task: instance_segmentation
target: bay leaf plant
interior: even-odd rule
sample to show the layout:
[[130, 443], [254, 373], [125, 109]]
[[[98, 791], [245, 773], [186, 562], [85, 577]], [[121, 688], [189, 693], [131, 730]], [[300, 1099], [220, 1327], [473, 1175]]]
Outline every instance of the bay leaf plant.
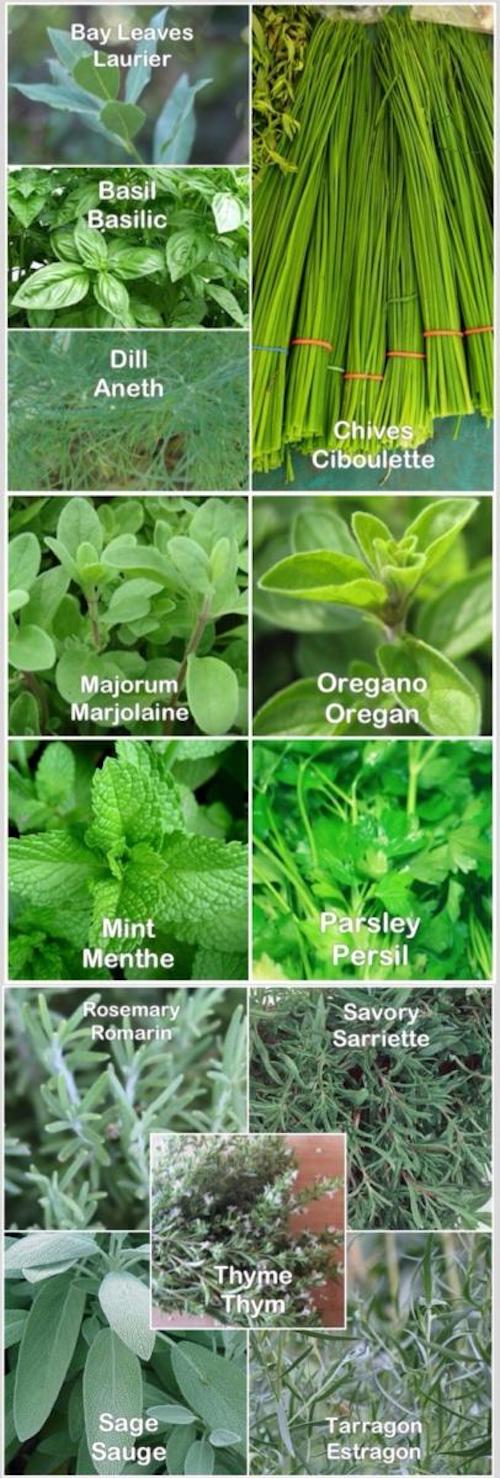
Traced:
[[[462, 989], [406, 988], [305, 989], [274, 986], [252, 991], [250, 1017], [250, 1128], [258, 1132], [346, 1132], [348, 1136], [349, 1224], [352, 1228], [483, 1229], [488, 1226], [490, 1189], [491, 1061], [491, 1012], [488, 994], [473, 988]], [[428, 1040], [413, 1046], [410, 1035]]]
[[[137, 340], [136, 331], [41, 329], [32, 334], [12, 329], [9, 352], [9, 487], [20, 492], [152, 491], [235, 492], [246, 490], [248, 479], [247, 419], [248, 415], [248, 339], [245, 331], [212, 330], [210, 336], [195, 329], [161, 333], [144, 329]], [[114, 370], [110, 364], [111, 350], [129, 354], [139, 349], [147, 358], [140, 366]], [[140, 393], [129, 397], [128, 387], [140, 385]], [[125, 393], [113, 394], [113, 385], [125, 386]], [[151, 384], [163, 387], [163, 395], [151, 388]]]
[[[217, 1325], [253, 1328], [258, 1326], [317, 1327], [327, 1320], [314, 1294], [340, 1280], [343, 1234], [342, 1179], [325, 1171], [332, 1162], [336, 1142], [327, 1135], [317, 1147], [316, 1175], [297, 1188], [300, 1161], [296, 1146], [281, 1134], [158, 1134], [152, 1136], [152, 1199], [151, 1208], [153, 1317], [156, 1327], [162, 1328], [162, 1313], [172, 1325], [207, 1317]], [[285, 1286], [239, 1287], [217, 1271], [222, 1266], [256, 1277], [267, 1270], [272, 1274], [292, 1274]], [[317, 1228], [307, 1215], [324, 1198], [331, 1198], [330, 1224]], [[242, 1294], [245, 1307], [239, 1307], [235, 1294]], [[339, 1323], [344, 1323], [341, 1297]], [[276, 1308], [276, 1300], [283, 1302], [283, 1310]]]
[[[257, 642], [257, 685], [260, 666], [270, 694], [257, 710], [254, 731], [261, 734], [361, 734], [386, 728], [396, 734], [425, 732], [436, 735], [466, 737], [490, 730], [492, 604], [490, 501], [471, 498], [391, 499], [374, 496], [359, 503], [319, 498], [303, 500], [298, 510], [280, 512], [279, 499], [270, 500], [255, 518]], [[296, 633], [291, 669], [295, 680], [273, 691], [277, 673], [287, 669], [288, 633]], [[343, 692], [317, 683], [321, 673], [347, 679]], [[328, 706], [340, 702], [350, 714], [327, 718]], [[424, 692], [408, 692], [407, 683], [417, 680]], [[271, 635], [278, 662], [268, 661]], [[405, 710], [417, 711], [418, 721], [405, 719]], [[396, 687], [405, 679], [402, 697]], [[360, 707], [369, 721], [358, 719]]]
[[[222, 740], [121, 740], [113, 744], [14, 741], [11, 752], [10, 807], [13, 834], [10, 843], [10, 973], [15, 980], [145, 979], [145, 967], [134, 959], [141, 935], [103, 936], [103, 919], [152, 924], [145, 946], [157, 956], [174, 953], [171, 980], [242, 979], [247, 973], [247, 887], [246, 834], [247, 764], [246, 745]], [[132, 959], [108, 968], [103, 959], [110, 953], [132, 952]], [[146, 979], [165, 979], [167, 967], [148, 962]], [[85, 971], [83, 950], [91, 950]]]
[[[10, 320], [15, 327], [163, 328], [168, 327], [246, 327], [248, 303], [248, 170], [226, 167], [182, 170], [169, 168], [70, 169], [57, 167], [11, 169], [8, 181], [9, 217], [9, 280]], [[141, 206], [141, 192], [155, 190], [155, 199]], [[153, 219], [152, 226], [132, 222], [148, 212]], [[108, 197], [102, 200], [99, 185], [105, 179]], [[97, 225], [92, 212], [97, 212], [109, 225]], [[113, 198], [117, 190], [126, 198]]]
[[[354, 1236], [348, 1239], [348, 1320], [345, 1334], [259, 1331], [251, 1334], [250, 1392], [252, 1445], [249, 1470], [253, 1474], [317, 1475], [362, 1473], [369, 1478], [382, 1463], [368, 1454], [374, 1445], [389, 1454], [382, 1465], [402, 1478], [419, 1474], [489, 1475], [491, 1468], [491, 1243], [489, 1235], [447, 1232], [417, 1233], [387, 1231]], [[365, 1457], [328, 1456], [329, 1443], [353, 1448], [356, 1441], [369, 1449]], [[354, 1429], [344, 1435], [338, 1425], [341, 1420], [368, 1422], [365, 1432]], [[420, 1422], [422, 1431], [409, 1435], [409, 1422]], [[404, 1456], [404, 1451], [416, 1447], [418, 1456]], [[333, 1437], [329, 1425], [332, 1418], [337, 1419]], [[374, 1423], [388, 1424], [381, 1433]]]
[[[225, 733], [228, 729], [244, 730], [247, 724], [246, 505], [242, 499], [158, 498], [27, 498], [13, 499], [10, 510], [9, 589], [10, 733], [25, 737], [36, 734], [92, 734], [114, 730], [147, 735], [177, 732]], [[82, 690], [82, 680], [124, 685], [124, 696], [116, 698]], [[177, 684], [174, 696], [157, 685], [163, 682]], [[182, 719], [171, 718], [177, 706], [185, 711]], [[154, 717], [157, 702], [167, 715]]]
[[[106, 42], [92, 43], [66, 28], [44, 23], [53, 19], [52, 7], [40, 7], [40, 26], [31, 21], [28, 11], [29, 44], [28, 57], [36, 61], [35, 78], [41, 67], [43, 81], [33, 80], [33, 70], [26, 67], [22, 25], [12, 27], [10, 72], [11, 80], [10, 135], [12, 162], [24, 156], [25, 127], [37, 129], [27, 158], [49, 163], [56, 159], [72, 163], [77, 156], [84, 162], [133, 160], [162, 164], [187, 164], [195, 147], [206, 161], [230, 157], [238, 134], [239, 115], [248, 90], [245, 43], [242, 36], [244, 13], [233, 7], [215, 29], [211, 6], [194, 15], [190, 8], [138, 6], [133, 21], [157, 34], [123, 42], [117, 40], [117, 26], [113, 15], [108, 49], [123, 58], [119, 65], [106, 65]], [[212, 104], [215, 91], [219, 115], [219, 129], [203, 133], [196, 100], [207, 91]], [[76, 7], [75, 15], [84, 25], [88, 18], [85, 8]], [[164, 60], [151, 66], [148, 59], [157, 54]], [[183, 27], [193, 31], [191, 39], [181, 37]], [[98, 68], [93, 58], [99, 56]]]
[[[5, 1472], [117, 1474], [133, 1471], [221, 1474], [246, 1473], [246, 1355], [244, 1334], [194, 1333], [187, 1338], [150, 1329], [148, 1275], [149, 1245], [132, 1233], [49, 1232], [45, 1230], [5, 1239], [7, 1374], [5, 1384]], [[158, 1446], [168, 1450], [162, 1460], [149, 1455]], [[149, 1418], [154, 1428], [144, 1431], [144, 1422]]]
[[64, 1230], [94, 1228], [149, 1228], [149, 1134], [162, 1130], [195, 1131], [239, 1131], [246, 1126], [246, 1026], [241, 992], [217, 987], [203, 989], [119, 988], [108, 984], [104, 993], [52, 988], [17, 989], [6, 997], [7, 1161], [6, 1187], [8, 1227]]
[[[352, 740], [333, 744], [314, 740], [258, 741], [253, 745], [254, 909], [254, 979], [259, 980], [355, 980], [468, 981], [492, 979], [492, 942], [491, 741], [473, 740]], [[370, 961], [368, 950], [394, 949], [394, 936], [385, 924], [395, 917], [419, 922], [409, 945], [409, 963]], [[334, 963], [334, 946], [347, 944], [366, 953], [363, 964], [342, 956]], [[332, 912], [337, 919], [321, 933], [321, 913]], [[379, 932], [370, 930], [369, 919], [378, 921]]]

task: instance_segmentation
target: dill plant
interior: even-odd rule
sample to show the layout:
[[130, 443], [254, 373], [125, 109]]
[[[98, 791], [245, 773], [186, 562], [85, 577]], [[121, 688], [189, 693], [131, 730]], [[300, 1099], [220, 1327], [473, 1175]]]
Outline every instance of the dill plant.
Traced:
[[[247, 334], [213, 331], [209, 337], [200, 332], [142, 333], [140, 348], [147, 353], [147, 375], [164, 384], [163, 398], [94, 398], [94, 390], [102, 378], [114, 379], [108, 362], [111, 349], [136, 349], [134, 333], [60, 331], [40, 331], [35, 334], [14, 330], [10, 337], [9, 441], [10, 487], [21, 491], [165, 490], [192, 491], [237, 491], [247, 484]], [[139, 371], [124, 370], [124, 382], [137, 381]]]
[[[489, 996], [472, 989], [399, 989], [306, 990], [275, 985], [252, 991], [250, 1015], [250, 1123], [253, 1131], [346, 1132], [348, 1136], [349, 1218], [350, 1227], [447, 1228], [478, 1229], [488, 1222], [491, 1101], [491, 1013]], [[408, 1008], [415, 1010], [415, 1033], [426, 1035], [427, 1045], [415, 1046], [390, 1042], [390, 1036], [408, 1026]], [[382, 1043], [379, 1033], [386, 1032], [389, 1040]], [[367, 1014], [378, 1010], [378, 1020]]]
[[[253, 1327], [257, 1325], [316, 1326], [321, 1323], [321, 1306], [314, 1303], [313, 1292], [339, 1278], [342, 1241], [334, 1199], [340, 1187], [338, 1178], [320, 1174], [299, 1190], [296, 1186], [300, 1166], [294, 1149], [282, 1135], [195, 1136], [170, 1134], [154, 1136], [152, 1154], [152, 1286], [154, 1306], [170, 1316], [206, 1315], [217, 1324]], [[282, 1294], [285, 1312], [259, 1308], [255, 1315], [223, 1301], [223, 1294], [246, 1293], [245, 1288], [235, 1287], [217, 1273], [220, 1266], [233, 1267], [237, 1272], [292, 1274], [286, 1287], [266, 1287], [257, 1296], [259, 1302]], [[332, 1197], [332, 1225], [316, 1231], [306, 1224], [307, 1209], [324, 1197]], [[297, 1215], [304, 1215], [304, 1228], [297, 1229]]]
[[[349, 1301], [347, 1333], [343, 1334], [254, 1333], [251, 1337], [251, 1472], [257, 1474], [372, 1474], [381, 1465], [369, 1457], [329, 1460], [330, 1419], [388, 1423], [388, 1437], [372, 1435], [335, 1436], [341, 1442], [386, 1445], [392, 1472], [403, 1475], [424, 1474], [486, 1475], [491, 1472], [490, 1310], [491, 1306], [490, 1238], [479, 1234], [420, 1233], [367, 1233], [348, 1242]], [[399, 1441], [409, 1443], [410, 1439], [389, 1436], [391, 1422], [419, 1420], [422, 1433], [411, 1441], [420, 1447], [420, 1458], [398, 1460], [394, 1453]]]
[[[7, 1215], [10, 1228], [42, 1226], [60, 1231], [94, 1226], [147, 1228], [149, 1221], [149, 1135], [161, 1129], [241, 1130], [246, 1121], [246, 1030], [240, 993], [215, 989], [186, 991], [136, 987], [133, 991], [108, 986], [105, 993], [48, 989], [38, 992], [22, 988], [9, 991], [6, 996], [7, 1164]], [[94, 1014], [100, 1003], [116, 1014], [98, 1018], [98, 1026], [118, 1028], [111, 1040], [93, 1036]], [[171, 1039], [163, 1040], [161, 1027], [170, 1027]]]

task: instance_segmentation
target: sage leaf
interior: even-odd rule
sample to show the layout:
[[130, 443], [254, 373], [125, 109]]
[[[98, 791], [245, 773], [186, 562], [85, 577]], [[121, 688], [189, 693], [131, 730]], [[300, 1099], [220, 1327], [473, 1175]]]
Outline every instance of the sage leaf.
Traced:
[[36, 1295], [25, 1325], [17, 1364], [14, 1397], [14, 1420], [19, 1441], [26, 1441], [39, 1431], [54, 1407], [73, 1355], [81, 1325], [85, 1304], [85, 1291], [76, 1286], [73, 1278], [57, 1277], [45, 1284]]
[[214, 1472], [215, 1462], [215, 1457], [213, 1449], [208, 1441], [204, 1438], [194, 1442], [190, 1447], [185, 1458], [184, 1473], [188, 1475], [206, 1474], [210, 1475]]
[[148, 1415], [158, 1421], [161, 1426], [177, 1425], [184, 1426], [192, 1424], [195, 1419], [192, 1411], [178, 1403], [173, 1403], [169, 1404], [164, 1404], [148, 1408]]
[[77, 1262], [79, 1258], [97, 1255], [100, 1250], [93, 1236], [89, 1233], [51, 1231], [53, 1232], [34, 1232], [19, 1236], [6, 1250], [4, 1260], [4, 1268], [7, 1275], [17, 1274], [28, 1269], [49, 1267], [64, 1261]]
[[[86, 1439], [90, 1453], [95, 1442], [103, 1437], [100, 1431], [100, 1418], [103, 1411], [108, 1412], [115, 1420], [119, 1417], [129, 1420], [142, 1417], [143, 1395], [143, 1383], [141, 1366], [137, 1355], [129, 1349], [112, 1329], [103, 1329], [95, 1338], [88, 1352], [83, 1375], [83, 1396]], [[124, 1471], [120, 1461], [92, 1459], [97, 1472], [109, 1475]]]
[[126, 1272], [111, 1272], [104, 1277], [99, 1289], [99, 1301], [111, 1327], [128, 1348], [143, 1359], [148, 1360], [151, 1356], [155, 1343], [155, 1331], [150, 1328], [150, 1299], [148, 1287], [138, 1278]]
[[211, 1429], [223, 1425], [238, 1435], [240, 1448], [244, 1446], [246, 1434], [246, 1384], [244, 1372], [235, 1367], [220, 1356], [205, 1348], [190, 1341], [182, 1341], [171, 1350], [172, 1365], [178, 1386], [187, 1403]]

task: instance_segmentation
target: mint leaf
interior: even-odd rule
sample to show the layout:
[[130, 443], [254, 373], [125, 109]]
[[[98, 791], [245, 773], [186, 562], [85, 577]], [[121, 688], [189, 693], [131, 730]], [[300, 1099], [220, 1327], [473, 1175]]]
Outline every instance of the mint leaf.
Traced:
[[[178, 937], [189, 942], [200, 943], [200, 928], [204, 944], [212, 943], [219, 947], [222, 937], [228, 950], [238, 950], [244, 948], [246, 941], [247, 886], [248, 881], [245, 849], [238, 841], [225, 844], [212, 838], [176, 834], [171, 838], [165, 851], [165, 866], [167, 893], [159, 921], [164, 926], [174, 926]], [[224, 921], [223, 933], [221, 937], [221, 917]]]
[[65, 831], [39, 836], [33, 836], [12, 840], [9, 845], [9, 880], [14, 893], [37, 906], [69, 904], [90, 884], [102, 875], [103, 865], [85, 846]]
[[[92, 786], [92, 805], [94, 820], [88, 836], [89, 845], [120, 858], [127, 848], [139, 843], [148, 843], [154, 848], [160, 848], [165, 834], [182, 824], [178, 791], [171, 775], [160, 776], [157, 766], [150, 760], [146, 745], [129, 745], [127, 749], [117, 749], [117, 759], [107, 758], [100, 770], [96, 771]], [[130, 748], [140, 750], [135, 759], [129, 758]]]

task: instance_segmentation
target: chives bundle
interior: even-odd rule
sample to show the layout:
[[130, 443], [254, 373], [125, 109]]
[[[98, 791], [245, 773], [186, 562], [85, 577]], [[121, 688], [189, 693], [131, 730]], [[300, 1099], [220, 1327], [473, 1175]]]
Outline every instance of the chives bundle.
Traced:
[[[284, 463], [291, 471], [293, 449], [308, 453], [319, 447], [369, 453], [383, 446], [417, 447], [432, 436], [435, 418], [470, 415], [475, 409], [488, 419], [493, 412], [491, 219], [492, 105], [491, 54], [488, 39], [471, 31], [415, 21], [405, 12], [391, 12], [369, 32], [356, 22], [336, 17], [319, 21], [311, 36], [292, 114], [299, 130], [279, 147], [290, 174], [269, 165], [260, 180], [254, 208], [254, 404], [255, 470], [268, 471]], [[400, 429], [388, 438], [388, 426]]]

